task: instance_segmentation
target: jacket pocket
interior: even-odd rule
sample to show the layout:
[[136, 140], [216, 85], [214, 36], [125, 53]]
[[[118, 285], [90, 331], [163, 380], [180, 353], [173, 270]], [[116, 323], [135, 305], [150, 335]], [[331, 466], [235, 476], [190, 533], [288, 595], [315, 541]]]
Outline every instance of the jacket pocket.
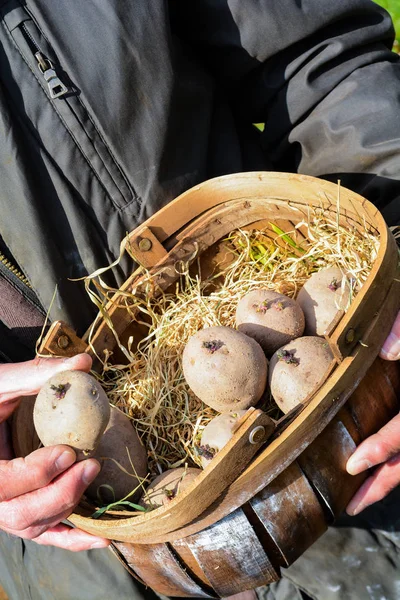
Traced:
[[3, 22], [18, 52], [34, 75], [40, 88], [44, 101], [49, 103], [86, 162], [93, 175], [99, 182], [117, 208], [121, 209], [138, 199], [127, 178], [91, 114], [82, 101], [79, 88], [74, 84], [73, 74], [65, 73], [53, 49], [36, 23], [26, 9], [14, 0], [1, 7]]

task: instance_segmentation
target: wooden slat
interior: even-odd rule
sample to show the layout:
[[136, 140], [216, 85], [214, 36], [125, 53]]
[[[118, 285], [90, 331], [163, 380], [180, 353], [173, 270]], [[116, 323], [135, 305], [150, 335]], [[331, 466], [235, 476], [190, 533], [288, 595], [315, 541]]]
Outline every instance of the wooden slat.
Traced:
[[185, 565], [185, 569], [205, 587], [205, 589], [212, 589], [212, 585], [197, 561], [190, 548], [187, 543], [186, 537], [169, 543], [170, 546], [177, 556], [181, 564]]
[[221, 208], [228, 206], [232, 203], [245, 209], [250, 209], [252, 205], [257, 204], [264, 203], [266, 210], [253, 221], [249, 221], [249, 224], [241, 226], [244, 229], [251, 227], [254, 223], [258, 223], [260, 228], [269, 228], [270, 221], [283, 220], [287, 220], [295, 218], [300, 219], [305, 217], [306, 212], [302, 206], [297, 207], [296, 205], [291, 206], [285, 201], [271, 197], [252, 197], [250, 194], [243, 198], [233, 198], [227, 201], [218, 204], [199, 216], [194, 221], [190, 222], [170, 240], [165, 243], [172, 248], [177, 241], [181, 241], [187, 237], [191, 237], [196, 229], [210, 222], [211, 215], [217, 223]]
[[231, 515], [185, 540], [200, 566], [213, 587], [220, 596], [227, 596], [262, 585], [277, 581], [279, 575], [272, 565], [254, 531], [242, 510], [240, 508]]
[[265, 529], [274, 542], [281, 559], [280, 565], [286, 567], [293, 563], [300, 555], [326, 531], [327, 525], [324, 513], [318, 500], [311, 486], [298, 465], [295, 461], [276, 479], [250, 500], [250, 505]]
[[386, 361], [378, 357], [366, 374], [363, 380], [363, 385], [356, 389], [346, 405], [348, 411], [359, 432], [360, 438], [360, 442], [375, 433], [400, 411], [400, 361]]
[[186, 597], [211, 598], [215, 597], [206, 592], [200, 585], [194, 581], [182, 567], [166, 544], [144, 545], [139, 546], [125, 543], [115, 543], [116, 548], [123, 555], [129, 566], [146, 584], [159, 593], [167, 596], [178, 597]]
[[356, 421], [352, 412], [349, 408], [349, 404], [352, 397], [351, 397], [342, 408], [341, 408], [336, 417], [337, 420], [341, 421], [351, 437], [356, 446], [360, 444], [363, 438], [359, 427]]
[[327, 426], [321, 435], [309, 446], [302, 453], [298, 459], [298, 463], [312, 485], [323, 500], [334, 519], [339, 516], [362, 483], [366, 477], [365, 473], [355, 476], [349, 475], [346, 470], [346, 462], [355, 450], [356, 446], [351, 436], [341, 421], [335, 420]]

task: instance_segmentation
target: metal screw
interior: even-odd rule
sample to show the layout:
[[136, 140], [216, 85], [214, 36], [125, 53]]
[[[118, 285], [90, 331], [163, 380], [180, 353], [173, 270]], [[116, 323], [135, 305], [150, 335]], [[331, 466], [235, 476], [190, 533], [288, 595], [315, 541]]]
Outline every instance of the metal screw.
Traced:
[[140, 251], [145, 252], [149, 251], [152, 247], [152, 243], [150, 239], [148, 238], [143, 238], [139, 241], [138, 246]]
[[62, 335], [58, 338], [57, 343], [58, 347], [62, 349], [63, 349], [67, 348], [70, 343], [70, 340], [68, 336], [66, 335]]
[[350, 344], [351, 343], [355, 340], [355, 330], [352, 328], [346, 332], [345, 339], [346, 343]]
[[250, 432], [249, 437], [249, 442], [252, 444], [257, 444], [261, 443], [264, 439], [265, 435], [265, 428], [262, 426], [257, 426]]

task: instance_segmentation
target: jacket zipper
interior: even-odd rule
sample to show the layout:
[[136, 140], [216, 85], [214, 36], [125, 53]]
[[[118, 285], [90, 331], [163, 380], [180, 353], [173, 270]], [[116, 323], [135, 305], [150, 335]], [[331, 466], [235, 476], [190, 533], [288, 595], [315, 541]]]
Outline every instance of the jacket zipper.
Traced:
[[46, 313], [41, 304], [29, 280], [15, 264], [13, 264], [0, 250], [0, 276], [7, 280], [9, 283], [19, 290], [19, 292], [33, 304], [39, 312], [46, 316]]
[[[117, 209], [123, 209], [133, 200], [138, 201], [138, 197], [95, 123], [79, 96], [79, 91], [72, 87], [68, 77], [63, 75], [61, 68], [55, 61], [55, 53], [30, 15], [27, 20], [21, 22], [11, 33], [14, 40], [31, 69], [35, 67], [40, 73], [45, 82], [50, 100], [58, 100], [53, 106], [57, 113], [97, 179], [105, 190]], [[13, 33], [18, 29], [24, 41], [25, 48], [18, 46], [18, 41]], [[36, 38], [43, 39], [43, 46]], [[30, 57], [25, 53], [28, 48]]]
[[65, 85], [58, 76], [54, 67], [49, 58], [44, 55], [28, 30], [24, 23], [22, 23], [21, 28], [36, 60], [38, 65], [39, 70], [42, 74], [47, 84], [51, 98], [60, 98], [72, 92], [73, 90]]
[[33, 289], [29, 281], [23, 273], [14, 265], [10, 262], [4, 254], [0, 252], [0, 263], [2, 264], [3, 268], [10, 272], [15, 277], [26, 286], [31, 289]]

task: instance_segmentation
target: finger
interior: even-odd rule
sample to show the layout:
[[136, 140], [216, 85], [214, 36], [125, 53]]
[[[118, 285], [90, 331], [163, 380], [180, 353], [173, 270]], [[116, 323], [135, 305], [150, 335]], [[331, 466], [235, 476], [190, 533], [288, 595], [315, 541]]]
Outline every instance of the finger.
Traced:
[[46, 486], [56, 477], [72, 465], [76, 459], [76, 455], [71, 447], [64, 445], [60, 445], [38, 449], [24, 458], [17, 458], [10, 461], [0, 461], [0, 502], [6, 501]]
[[352, 455], [347, 462], [346, 469], [349, 474], [355, 475], [370, 468], [386, 461], [397, 454], [400, 450], [400, 415], [397, 415], [375, 434], [371, 436], [361, 443]]
[[388, 337], [384, 343], [382, 348], [380, 352], [380, 356], [384, 359], [389, 360], [400, 360], [400, 312], [399, 312], [396, 319], [391, 331]]
[[110, 540], [91, 535], [81, 530], [72, 528], [62, 524], [60, 524], [50, 528], [45, 532], [32, 540], [41, 545], [49, 545], [75, 552], [106, 547], [110, 545]]
[[88, 354], [79, 354], [73, 357], [65, 359], [61, 358], [36, 358], [30, 361], [18, 363], [0, 365], [0, 403], [12, 401], [21, 396], [33, 395], [36, 394], [47, 380], [56, 373], [67, 370], [75, 370], [90, 371], [92, 360]]
[[376, 470], [364, 483], [355, 495], [347, 507], [346, 511], [350, 515], [356, 515], [370, 505], [382, 499], [392, 491], [396, 486], [400, 484], [400, 454], [398, 454]]
[[80, 499], [86, 488], [100, 472], [100, 464], [95, 459], [89, 459], [75, 464], [45, 487], [12, 499], [0, 504], [0, 527], [10, 533], [31, 539], [38, 536], [49, 528], [54, 526], [69, 516]]

